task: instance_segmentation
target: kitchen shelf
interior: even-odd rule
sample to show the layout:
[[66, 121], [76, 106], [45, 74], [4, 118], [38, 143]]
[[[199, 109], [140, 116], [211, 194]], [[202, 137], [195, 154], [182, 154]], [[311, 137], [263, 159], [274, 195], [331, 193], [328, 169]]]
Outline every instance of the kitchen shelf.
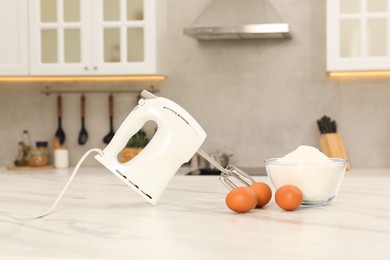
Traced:
[[146, 90], [152, 93], [155, 93], [159, 91], [159, 88], [153, 85], [147, 86], [143, 85], [129, 86], [131, 85], [108, 86], [101, 86], [97, 85], [89, 86], [88, 85], [84, 86], [46, 86], [41, 89], [41, 92], [48, 95], [52, 93], [139, 93], [144, 90]]

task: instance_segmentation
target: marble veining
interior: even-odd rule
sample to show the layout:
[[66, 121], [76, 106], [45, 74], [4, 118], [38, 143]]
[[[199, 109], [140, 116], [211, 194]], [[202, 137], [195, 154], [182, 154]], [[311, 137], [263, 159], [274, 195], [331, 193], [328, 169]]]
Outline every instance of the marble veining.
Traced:
[[[82, 167], [63, 199], [53, 213], [45, 218], [23, 223], [24, 219], [44, 212], [53, 202], [70, 175], [71, 169], [40, 172], [10, 172], [0, 167], [0, 259], [355, 259], [389, 259], [390, 249], [386, 241], [390, 241], [390, 169], [353, 169], [347, 173], [338, 196], [327, 206], [315, 208], [306, 208], [291, 212], [286, 212], [278, 208], [273, 199], [264, 209], [258, 209], [246, 214], [237, 214], [229, 211], [224, 202], [227, 190], [219, 181], [217, 176], [174, 176], [156, 207], [151, 206], [103, 167]], [[256, 180], [269, 182], [266, 176], [256, 176]]]

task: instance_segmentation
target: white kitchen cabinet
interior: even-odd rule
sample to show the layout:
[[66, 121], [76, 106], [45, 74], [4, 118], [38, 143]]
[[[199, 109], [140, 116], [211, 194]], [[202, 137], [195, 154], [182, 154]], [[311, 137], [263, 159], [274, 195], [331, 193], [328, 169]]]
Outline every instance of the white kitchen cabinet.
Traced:
[[28, 16], [27, 0], [0, 0], [0, 15], [1, 19], [0, 28], [0, 75], [27, 75], [29, 67], [28, 66], [28, 22], [27, 18]]
[[390, 46], [389, 42], [390, 32], [390, 0], [327, 0], [327, 71], [359, 71], [390, 70]]
[[162, 1], [156, 0], [36, 0], [30, 0], [30, 67], [31, 75], [114, 75], [155, 74], [161, 72], [157, 58], [157, 48], [162, 45], [157, 40], [158, 26], [165, 15], [156, 12], [158, 7], [162, 13], [164, 8], [159, 8]]

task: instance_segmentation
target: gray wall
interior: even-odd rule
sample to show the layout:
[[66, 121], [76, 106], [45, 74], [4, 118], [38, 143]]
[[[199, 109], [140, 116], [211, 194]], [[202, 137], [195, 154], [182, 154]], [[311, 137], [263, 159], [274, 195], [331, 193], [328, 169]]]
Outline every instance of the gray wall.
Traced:
[[[168, 0], [168, 19], [167, 80], [160, 84], [161, 90], [159, 95], [170, 98], [185, 107], [201, 124], [208, 135], [203, 147], [208, 152], [219, 150], [234, 154], [233, 163], [240, 166], [262, 166], [264, 158], [281, 156], [291, 151], [301, 144], [319, 146], [319, 133], [315, 121], [325, 114], [337, 120], [352, 167], [390, 167], [390, 137], [390, 114], [388, 102], [390, 95], [390, 78], [333, 80], [326, 77], [325, 19], [325, 1], [297, 0], [272, 0], [281, 18], [290, 23], [293, 35], [291, 40], [199, 42], [182, 34], [182, 28], [191, 24], [211, 0], [188, 1]], [[11, 164], [16, 154], [16, 147], [23, 129], [30, 129], [32, 140], [52, 140], [56, 127], [55, 95], [45, 96], [39, 92], [40, 85], [10, 85], [0, 84], [0, 165]], [[66, 144], [71, 149], [71, 162], [73, 166], [86, 150], [93, 147], [103, 147], [102, 138], [108, 131], [107, 94], [87, 94], [87, 130], [91, 133], [88, 143], [81, 147], [77, 145], [77, 136], [80, 128], [79, 111], [79, 94], [64, 94], [64, 127], [68, 138]], [[118, 126], [135, 104], [135, 94], [115, 94], [115, 125]], [[94, 159], [89, 159], [85, 164], [96, 165]]]

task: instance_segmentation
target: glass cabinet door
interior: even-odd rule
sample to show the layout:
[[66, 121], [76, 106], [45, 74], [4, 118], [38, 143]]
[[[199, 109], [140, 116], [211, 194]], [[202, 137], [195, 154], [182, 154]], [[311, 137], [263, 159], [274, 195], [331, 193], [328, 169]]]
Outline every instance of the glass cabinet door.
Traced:
[[366, 2], [366, 32], [366, 52], [365, 54], [369, 57], [382, 57], [388, 55], [388, 48], [387, 50], [388, 42], [388, 0], [370, 0]]
[[[41, 63], [81, 63], [81, 37], [80, 10], [81, 12], [80, 4], [80, 0], [64, 0], [60, 1], [54, 0], [40, 0], [41, 50]], [[62, 3], [62, 9], [57, 5]]]
[[143, 21], [144, 15], [143, 0], [103, 0], [103, 26], [102, 30], [103, 40], [103, 59], [104, 63], [139, 62], [144, 61], [144, 25]]
[[389, 33], [389, 0], [327, 0], [327, 25], [328, 71], [369, 70], [386, 70], [390, 69]]
[[30, 34], [31, 38], [30, 49], [31, 73], [35, 75], [82, 75], [86, 74], [97, 75], [108, 75], [153, 74], [156, 70], [156, 30], [156, 17], [158, 0], [30, 0]]
[[98, 38], [101, 39], [96, 63], [99, 70], [104, 70], [108, 73], [126, 74], [130, 74], [140, 69], [148, 63], [147, 54], [148, 52], [146, 43], [147, 35], [151, 33], [148, 30], [148, 11], [146, 8], [149, 0], [101, 0], [98, 12], [98, 22], [101, 26], [97, 29]]
[[372, 57], [387, 56], [387, 21], [388, 17], [387, 10], [387, 0], [371, 0], [367, 1], [355, 0], [344, 0], [339, 1], [340, 15], [340, 32], [340, 57]]
[[87, 1], [81, 0], [33, 0], [32, 16], [32, 38], [34, 49], [30, 50], [33, 58], [33, 70], [37, 74], [43, 73], [48, 74], [75, 74], [86, 73], [90, 69], [86, 51], [86, 43], [87, 20], [88, 14], [83, 11], [83, 5]]

